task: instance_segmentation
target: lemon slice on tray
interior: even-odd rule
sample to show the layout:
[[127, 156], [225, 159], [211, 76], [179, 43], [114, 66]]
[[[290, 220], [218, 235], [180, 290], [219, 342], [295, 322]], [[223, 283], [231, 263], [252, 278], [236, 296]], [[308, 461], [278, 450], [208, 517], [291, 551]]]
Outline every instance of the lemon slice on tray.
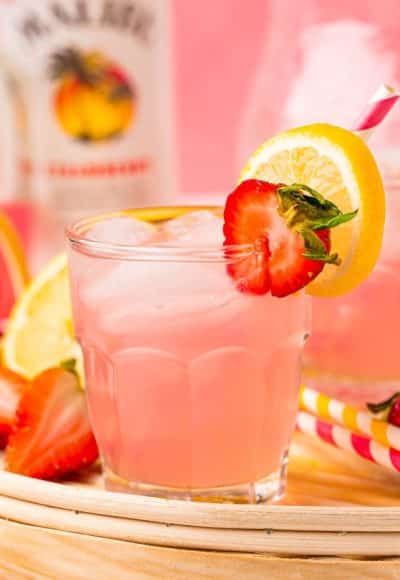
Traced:
[[3, 362], [9, 368], [27, 378], [32, 378], [45, 369], [54, 366], [69, 358], [80, 358], [79, 348], [74, 339], [71, 318], [71, 311], [66, 256], [62, 254], [53, 259], [29, 285], [14, 308], [7, 326], [3, 344]]
[[240, 177], [240, 181], [251, 179], [258, 179], [276, 183], [292, 184], [297, 183], [304, 184], [316, 190], [339, 207], [343, 214], [358, 209], [356, 218], [331, 231], [331, 253], [338, 253], [342, 260], [340, 266], [327, 264], [317, 278], [307, 286], [307, 292], [312, 295], [322, 297], [333, 297], [345, 294], [360, 284], [371, 272], [379, 255], [383, 235], [385, 208], [385, 196], [381, 177], [372, 153], [360, 137], [345, 129], [325, 124], [315, 124], [290, 130], [280, 134], [265, 143], [253, 154]]

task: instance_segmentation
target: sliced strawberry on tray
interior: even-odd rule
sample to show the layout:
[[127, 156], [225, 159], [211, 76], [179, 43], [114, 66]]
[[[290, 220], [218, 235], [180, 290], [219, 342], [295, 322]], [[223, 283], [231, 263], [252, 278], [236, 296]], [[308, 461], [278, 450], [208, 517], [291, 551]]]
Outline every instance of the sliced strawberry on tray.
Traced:
[[272, 295], [282, 297], [301, 289], [313, 280], [322, 270], [326, 263], [339, 264], [340, 260], [336, 254], [330, 255], [330, 228], [335, 227], [353, 218], [357, 212], [343, 215], [335, 205], [307, 186], [296, 184], [289, 186], [251, 179], [243, 182], [228, 196], [224, 214], [224, 224], [225, 246], [249, 245], [254, 251], [244, 258], [230, 260], [228, 271], [241, 291], [264, 294], [270, 291]]
[[10, 471], [28, 476], [46, 479], [57, 478], [91, 464], [98, 458], [97, 445], [91, 430], [84, 393], [80, 387], [78, 377], [69, 363], [64, 368], [53, 368], [45, 371], [35, 378], [31, 386], [22, 397], [17, 410], [15, 425], [6, 450], [6, 468]]
[[29, 383], [23, 378], [17, 374], [3, 367], [0, 367], [0, 448], [4, 448], [7, 443], [9, 435], [10, 435], [18, 404], [22, 394], [28, 387]]

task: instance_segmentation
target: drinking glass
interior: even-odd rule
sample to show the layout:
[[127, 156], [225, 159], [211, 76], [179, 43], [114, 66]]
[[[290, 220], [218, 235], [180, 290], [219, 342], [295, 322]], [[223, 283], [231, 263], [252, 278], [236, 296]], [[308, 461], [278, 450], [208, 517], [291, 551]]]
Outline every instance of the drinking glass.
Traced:
[[[106, 487], [113, 490], [173, 498], [257, 503], [275, 500], [284, 492], [288, 443], [295, 425], [302, 350], [308, 328], [308, 299], [302, 292], [283, 298], [241, 292], [229, 274], [227, 266], [232, 262], [254, 258], [254, 248], [249, 246], [226, 247], [201, 243], [190, 231], [178, 241], [130, 244], [106, 235], [99, 242], [91, 233], [94, 227], [103, 227], [103, 233], [112, 230], [112, 223], [123, 218], [143, 221], [142, 227], [175, 230], [176, 218], [189, 217], [194, 210], [204, 212], [207, 208], [171, 207], [135, 210], [80, 221], [69, 229], [67, 235], [74, 323], [77, 338], [82, 348], [90, 416], [103, 461]], [[221, 208], [209, 208], [215, 219], [215, 228], [222, 228]]]

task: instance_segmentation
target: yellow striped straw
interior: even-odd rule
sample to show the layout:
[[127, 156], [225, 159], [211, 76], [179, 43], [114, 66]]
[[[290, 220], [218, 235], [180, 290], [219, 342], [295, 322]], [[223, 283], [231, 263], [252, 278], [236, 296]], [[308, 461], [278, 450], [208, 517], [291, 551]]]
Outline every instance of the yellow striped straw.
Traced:
[[387, 422], [374, 419], [368, 412], [360, 410], [339, 400], [333, 399], [322, 393], [306, 387], [302, 387], [300, 391], [299, 404], [301, 410], [308, 411], [320, 418], [325, 419], [329, 419], [353, 431], [367, 435], [377, 442], [387, 447], [392, 447], [400, 451], [400, 428], [390, 424]]

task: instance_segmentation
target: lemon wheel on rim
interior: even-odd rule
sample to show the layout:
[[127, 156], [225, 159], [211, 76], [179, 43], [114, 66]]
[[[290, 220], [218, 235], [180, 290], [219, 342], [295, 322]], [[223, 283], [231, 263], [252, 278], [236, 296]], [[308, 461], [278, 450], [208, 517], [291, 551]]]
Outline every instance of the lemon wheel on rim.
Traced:
[[385, 199], [382, 181], [376, 163], [370, 150], [360, 137], [345, 129], [325, 124], [316, 124], [290, 130], [280, 134], [263, 144], [252, 156], [241, 174], [240, 181], [254, 178], [276, 183], [292, 184], [301, 183], [313, 188], [338, 206], [343, 213], [359, 210], [356, 218], [331, 231], [331, 252], [337, 252], [343, 261], [339, 267], [327, 264], [322, 272], [306, 289], [309, 294], [321, 297], [332, 297], [345, 294], [360, 284], [371, 272], [379, 255], [383, 234], [385, 210]]

